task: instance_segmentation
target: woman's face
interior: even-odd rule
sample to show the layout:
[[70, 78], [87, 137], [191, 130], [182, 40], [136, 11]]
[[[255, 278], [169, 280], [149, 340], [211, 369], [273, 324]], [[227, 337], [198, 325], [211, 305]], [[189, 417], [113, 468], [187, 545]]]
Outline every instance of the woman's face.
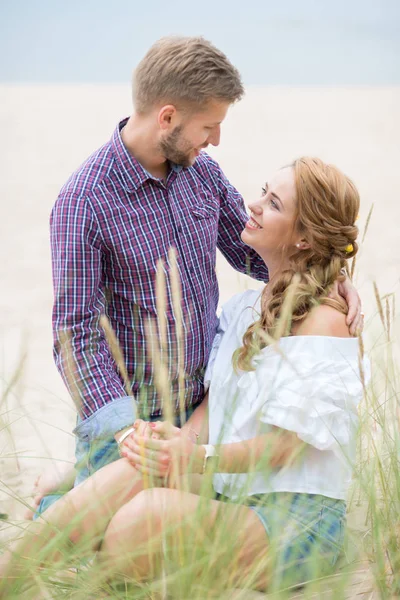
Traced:
[[294, 172], [292, 167], [285, 167], [277, 172], [271, 180], [262, 189], [262, 194], [259, 200], [249, 205], [251, 215], [241, 235], [242, 240], [264, 258], [285, 254], [288, 250], [292, 250], [295, 243], [299, 241], [300, 237], [294, 230], [296, 209]]

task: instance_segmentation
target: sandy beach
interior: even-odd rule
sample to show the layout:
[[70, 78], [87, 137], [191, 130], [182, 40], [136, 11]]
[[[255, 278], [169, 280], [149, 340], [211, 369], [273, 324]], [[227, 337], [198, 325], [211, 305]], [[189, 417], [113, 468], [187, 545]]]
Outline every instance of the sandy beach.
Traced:
[[[59, 189], [72, 171], [93, 151], [110, 137], [118, 121], [129, 114], [131, 107], [129, 86], [43, 86], [0, 86], [0, 126], [2, 133], [0, 192], [2, 214], [1, 223], [0, 370], [3, 398], [0, 410], [2, 422], [0, 437], [0, 511], [18, 519], [24, 510], [18, 498], [29, 498], [34, 479], [47, 461], [72, 461], [74, 448], [73, 429], [75, 411], [53, 363], [51, 325], [52, 293], [48, 223], [49, 215]], [[220, 163], [226, 174], [248, 202], [257, 197], [264, 182], [275, 170], [300, 155], [316, 155], [337, 165], [353, 178], [361, 193], [362, 205], [359, 223], [362, 232], [369, 209], [374, 205], [369, 231], [358, 255], [356, 284], [363, 299], [366, 316], [365, 338], [367, 348], [374, 344], [377, 319], [372, 284], [375, 280], [382, 295], [398, 291], [400, 282], [400, 88], [283, 88], [250, 88], [244, 100], [231, 110], [223, 127], [221, 145], [210, 152]], [[222, 302], [241, 289], [259, 285], [236, 273], [219, 256], [218, 269]], [[12, 383], [18, 369], [17, 383]]]

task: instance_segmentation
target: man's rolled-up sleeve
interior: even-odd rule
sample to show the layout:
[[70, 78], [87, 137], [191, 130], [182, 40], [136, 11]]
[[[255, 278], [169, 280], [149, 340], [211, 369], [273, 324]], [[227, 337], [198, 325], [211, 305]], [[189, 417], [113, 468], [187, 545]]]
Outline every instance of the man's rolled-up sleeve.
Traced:
[[229, 181], [215, 162], [219, 195], [221, 204], [218, 235], [218, 248], [231, 265], [238, 271], [264, 282], [268, 282], [268, 270], [266, 265], [262, 258], [251, 248], [242, 241], [240, 235], [244, 228], [248, 218], [243, 199], [241, 195]]

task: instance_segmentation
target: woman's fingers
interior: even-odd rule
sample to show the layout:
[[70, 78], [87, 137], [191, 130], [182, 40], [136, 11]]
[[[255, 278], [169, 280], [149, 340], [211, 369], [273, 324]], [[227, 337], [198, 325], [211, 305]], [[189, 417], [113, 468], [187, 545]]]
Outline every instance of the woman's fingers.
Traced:
[[136, 452], [131, 450], [123, 450], [121, 454], [124, 457], [128, 459], [130, 463], [136, 466], [145, 464], [145, 465], [157, 470], [159, 466], [157, 462], [150, 459], [147, 459]]
[[145, 421], [141, 419], [137, 419], [134, 424], [133, 426], [137, 435], [145, 437], [150, 437], [151, 434], [150, 423]]
[[129, 463], [135, 468], [137, 468], [137, 462], [132, 451], [131, 451], [127, 449], [123, 449], [121, 452], [121, 457], [122, 457], [128, 460]]
[[[126, 441], [125, 447], [124, 449], [128, 448], [130, 451], [134, 452], [140, 456], [156, 461], [156, 462], [167, 455], [167, 453], [163, 447], [150, 448], [146, 447], [143, 442], [148, 440], [145, 438], [139, 438], [139, 442], [137, 438], [128, 438]], [[158, 442], [161, 440], [151, 440], [154, 442]]]
[[157, 449], [146, 448], [141, 444], [137, 444], [134, 440], [129, 440], [126, 445], [129, 450], [139, 457], [142, 464], [145, 461], [151, 461], [157, 464], [164, 465], [169, 463], [169, 454], [162, 449]]
[[163, 450], [167, 448], [169, 442], [167, 440], [142, 437], [137, 435], [129, 436], [131, 443], [135, 443], [141, 447], [147, 448], [151, 450], [155, 450], [159, 451]]
[[138, 419], [134, 422], [133, 426], [135, 430], [126, 438], [122, 444], [122, 450], [126, 446], [127, 442], [131, 439], [135, 439], [136, 436], [143, 438], [154, 437], [156, 438], [160, 436], [154, 436], [150, 427], [150, 423], [142, 420], [143, 419]]
[[136, 449], [124, 449], [121, 454], [133, 465], [139, 470], [141, 470], [144, 468], [150, 473], [154, 475], [163, 476], [168, 472], [169, 461], [165, 459], [155, 460], [151, 457], [143, 455]]
[[137, 470], [144, 475], [145, 475], [164, 481], [169, 472], [168, 470], [162, 473], [160, 473], [160, 472], [143, 465], [137, 465]]
[[165, 439], [169, 439], [176, 436], [180, 434], [180, 428], [176, 427], [171, 423], [167, 421], [158, 421], [150, 423], [151, 429]]
[[159, 452], [168, 449], [164, 446], [167, 442], [162, 439], [149, 438], [141, 436], [134, 434], [130, 434], [124, 441], [122, 445], [122, 450], [126, 448], [134, 449], [135, 445], [139, 448], [142, 453], [148, 451], [155, 451]]
[[165, 421], [158, 421], [152, 422], [144, 421], [141, 419], [137, 419], [133, 425], [135, 432], [128, 437], [134, 437], [135, 435], [141, 437], [151, 437], [154, 439], [170, 439], [178, 435], [180, 435], [181, 431], [178, 427], [176, 427], [169, 422]]

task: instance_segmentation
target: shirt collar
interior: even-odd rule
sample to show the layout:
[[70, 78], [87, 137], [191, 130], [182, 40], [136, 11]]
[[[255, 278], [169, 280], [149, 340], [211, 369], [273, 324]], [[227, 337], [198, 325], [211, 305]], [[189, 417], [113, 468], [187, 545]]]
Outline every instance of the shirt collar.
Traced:
[[121, 133], [122, 128], [126, 125], [128, 118], [121, 121], [117, 126], [114, 132], [111, 142], [118, 170], [122, 178], [124, 186], [128, 192], [132, 192], [138, 189], [144, 182], [152, 177], [136, 159], [129, 153], [122, 140]]
[[[143, 183], [149, 179], [157, 180], [129, 153], [122, 140], [121, 133], [122, 128], [126, 125], [128, 118], [126, 118], [119, 122], [114, 132], [111, 142], [116, 162], [117, 167], [122, 178], [125, 187], [128, 192], [136, 191]], [[184, 167], [171, 163], [171, 169], [177, 173]]]

